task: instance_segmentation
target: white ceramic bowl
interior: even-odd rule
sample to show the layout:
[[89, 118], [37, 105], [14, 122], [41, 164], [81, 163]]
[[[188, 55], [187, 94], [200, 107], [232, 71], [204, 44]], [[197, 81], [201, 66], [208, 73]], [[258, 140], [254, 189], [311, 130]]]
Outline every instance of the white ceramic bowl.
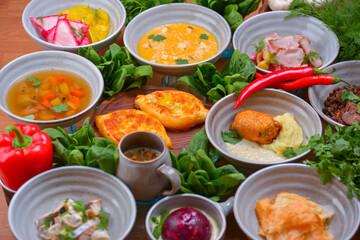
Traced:
[[[120, 0], [76, 0], [78, 1], [70, 0], [31, 0], [25, 8], [23, 12], [22, 19], [23, 26], [31, 38], [41, 47], [48, 50], [57, 50], [68, 51], [77, 53], [79, 48], [91, 46], [97, 51], [104, 48], [112, 43], [120, 33], [125, 23], [126, 17], [126, 11]], [[108, 35], [105, 39], [98, 42], [82, 46], [61, 46], [46, 42], [45, 38], [41, 34], [40, 28], [34, 26], [29, 17], [35, 17], [53, 15], [63, 10], [84, 4], [90, 6], [94, 10], [100, 8], [108, 14], [109, 18], [110, 30]]]
[[[330, 124], [335, 125], [342, 127], [344, 125], [333, 120], [325, 115], [322, 110], [325, 106], [324, 103], [327, 98], [332, 91], [336, 88], [342, 87], [347, 84], [341, 82], [334, 85], [317, 85], [313, 86], [308, 89], [308, 95], [310, 102], [312, 106], [320, 116], [323, 119]], [[331, 65], [324, 69], [326, 71], [332, 71], [335, 67], [336, 71], [332, 75], [340, 78], [354, 85], [360, 85], [360, 79], [359, 81], [360, 71], [360, 61], [358, 60], [356, 61], [347, 61], [338, 63]]]
[[235, 194], [234, 207], [234, 214], [236, 221], [245, 234], [252, 240], [263, 240], [258, 233], [258, 219], [255, 212], [255, 205], [258, 200], [274, 197], [281, 192], [286, 192], [298, 194], [311, 200], [333, 211], [335, 215], [329, 220], [328, 230], [332, 231], [335, 239], [350, 239], [356, 232], [360, 223], [360, 206], [355, 196], [351, 201], [347, 197], [347, 188], [334, 177], [331, 182], [325, 185], [321, 183], [317, 172], [306, 165], [302, 164], [284, 164], [269, 167], [261, 170], [249, 176], [240, 186]]
[[[235, 31], [233, 37], [233, 42], [234, 49], [239, 49], [241, 53], [246, 53], [251, 57], [257, 52], [253, 45], [258, 43], [260, 38], [264, 38], [271, 33], [277, 32], [279, 36], [283, 37], [287, 35], [293, 35], [300, 34], [309, 38], [311, 42], [311, 47], [317, 51], [322, 58], [322, 66], [318, 69], [323, 69], [332, 63], [337, 57], [339, 50], [338, 38], [332, 31], [328, 29], [324, 23], [318, 19], [310, 16], [306, 17], [294, 17], [284, 20], [284, 18], [291, 12], [285, 11], [272, 11], [263, 13], [253, 16], [242, 23]], [[257, 70], [263, 73], [267, 73], [271, 72], [257, 67]]]
[[243, 102], [238, 109], [233, 110], [237, 99], [237, 97], [234, 93], [223, 98], [210, 108], [205, 124], [205, 129], [210, 142], [219, 152], [222, 156], [236, 166], [243, 167], [250, 170], [255, 170], [272, 165], [298, 161], [307, 154], [310, 150], [291, 158], [275, 162], [257, 162], [240, 158], [229, 153], [221, 136], [221, 132], [229, 130], [230, 125], [238, 112], [246, 110], [252, 110], [266, 113], [274, 117], [285, 113], [289, 113], [292, 115], [303, 130], [303, 145], [307, 144], [306, 136], [309, 138], [315, 134], [322, 134], [322, 126], [320, 118], [310, 105], [300, 98], [292, 94], [279, 90], [267, 88], [256, 92]]
[[[102, 95], [104, 84], [102, 74], [94, 64], [88, 60], [76, 54], [60, 51], [41, 51], [28, 54], [20, 57], [14, 60], [1, 69], [0, 74], [0, 88], [3, 93], [0, 97], [0, 110], [17, 123], [34, 124], [38, 126], [42, 129], [50, 127], [66, 127], [76, 123], [86, 116], [91, 112]], [[75, 74], [81, 77], [88, 82], [92, 90], [92, 97], [89, 106], [82, 111], [72, 116], [63, 119], [43, 121], [26, 119], [11, 113], [7, 105], [7, 90], [18, 80], [32, 73], [50, 69], [67, 71]]]
[[[186, 75], [194, 73], [198, 64], [202, 62], [214, 62], [219, 59], [230, 43], [231, 37], [231, 31], [229, 25], [223, 17], [214, 11], [208, 8], [193, 4], [179, 3], [172, 4], [167, 4], [154, 7], [143, 12], [130, 21], [124, 32], [124, 43], [131, 55], [135, 57], [140, 64], [151, 65], [156, 72], [168, 75]], [[140, 57], [137, 50], [138, 42], [143, 35], [152, 29], [156, 27], [172, 23], [186, 23], [199, 26], [207, 30], [213, 34], [217, 40], [218, 44], [218, 49], [215, 55], [203, 61], [188, 64], [174, 65], [161, 64], [152, 62]]]
[[72, 166], [53, 169], [40, 174], [31, 179], [22, 186], [16, 193], [12, 199], [9, 208], [8, 219], [11, 230], [17, 239], [26, 240], [33, 240], [40, 239], [38, 231], [35, 225], [35, 220], [54, 209], [59, 202], [69, 198], [85, 202], [95, 199], [102, 199], [102, 203], [103, 211], [109, 212], [110, 214], [108, 231], [111, 239], [124, 239], [130, 232], [134, 224], [136, 216], [136, 205], [135, 200], [131, 192], [125, 184], [117, 178], [100, 170], [94, 168], [79, 166]]

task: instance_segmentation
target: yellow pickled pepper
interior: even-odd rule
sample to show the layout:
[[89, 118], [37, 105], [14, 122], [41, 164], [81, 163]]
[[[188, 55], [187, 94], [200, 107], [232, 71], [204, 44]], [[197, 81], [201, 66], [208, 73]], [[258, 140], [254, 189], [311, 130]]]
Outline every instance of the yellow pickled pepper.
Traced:
[[92, 10], [89, 6], [85, 5], [81, 5], [77, 6], [72, 7], [74, 8], [64, 10], [57, 14], [68, 14], [66, 19], [73, 21], [81, 20], [85, 24], [90, 25], [87, 35], [91, 42], [94, 43], [102, 40], [106, 38], [110, 30], [109, 17], [107, 13], [101, 9]]

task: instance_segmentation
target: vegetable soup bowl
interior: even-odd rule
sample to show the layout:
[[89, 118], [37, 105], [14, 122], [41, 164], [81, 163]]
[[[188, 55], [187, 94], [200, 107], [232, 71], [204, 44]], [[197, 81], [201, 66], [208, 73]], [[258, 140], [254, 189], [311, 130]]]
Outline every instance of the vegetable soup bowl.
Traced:
[[[229, 25], [223, 17], [214, 11], [208, 8], [193, 4], [179, 3], [175, 3], [171, 4], [167, 4], [154, 7], [143, 12], [130, 21], [124, 32], [124, 43], [131, 55], [135, 57], [140, 64], [151, 65], [155, 71], [164, 74], [173, 76], [184, 75], [188, 75], [194, 73], [198, 64], [202, 62], [214, 62], [219, 59], [228, 46], [231, 40], [231, 31]], [[204, 28], [214, 35], [218, 44], [218, 49], [215, 55], [202, 61], [188, 64], [174, 65], [156, 63], [140, 57], [137, 49], [140, 38], [147, 32], [156, 27], [173, 23], [183, 23], [192, 24]]]
[[24, 184], [16, 193], [12, 199], [9, 207], [8, 218], [10, 228], [17, 239], [30, 240], [40, 239], [39, 232], [35, 225], [35, 221], [42, 216], [51, 211], [56, 207], [58, 203], [68, 198], [85, 202], [97, 199], [102, 199], [102, 207], [104, 211], [110, 213], [108, 232], [111, 239], [124, 239], [130, 232], [135, 222], [136, 214], [136, 205], [135, 200], [131, 192], [123, 182], [114, 176], [106, 173], [98, 169], [81, 166], [69, 166], [67, 167], [61, 167], [47, 171], [36, 176]]
[[[323, 22], [316, 18], [310, 16], [306, 17], [292, 17], [288, 19], [283, 19], [291, 12], [287, 11], [272, 11], [270, 12], [262, 13], [254, 16], [244, 21], [236, 30], [233, 35], [232, 44], [233, 42], [234, 49], [239, 49], [241, 53], [246, 53], [251, 57], [256, 53], [256, 49], [253, 45], [257, 45], [260, 39], [266, 37], [271, 33], [276, 32], [281, 37], [292, 35], [300, 34], [306, 37], [308, 37], [311, 42], [311, 47], [318, 52], [322, 59], [322, 66], [318, 69], [323, 69], [332, 63], [337, 57], [339, 50], [339, 45], [337, 36], [330, 30], [326, 26]], [[257, 70], [264, 74], [271, 72], [257, 67]]]
[[248, 177], [240, 186], [235, 194], [234, 207], [234, 216], [239, 226], [250, 239], [259, 240], [263, 239], [258, 233], [259, 225], [255, 210], [256, 201], [266, 198], [271, 198], [282, 192], [294, 193], [306, 198], [334, 212], [334, 215], [328, 221], [328, 229], [333, 233], [334, 239], [350, 239], [356, 232], [360, 223], [360, 206], [355, 196], [352, 200], [347, 198], [347, 190], [345, 186], [339, 182], [336, 178], [332, 178], [331, 182], [325, 185], [322, 184], [317, 171], [304, 164], [283, 164], [262, 169]]
[[[78, 55], [72, 53], [60, 51], [41, 51], [28, 54], [20, 57], [14, 60], [1, 69], [0, 74], [0, 89], [2, 89], [3, 93], [0, 98], [0, 110], [15, 122], [27, 124], [34, 124], [42, 129], [52, 127], [67, 127], [78, 122], [82, 119], [90, 114], [99, 100], [101, 98], [104, 86], [103, 78], [100, 71], [98, 69], [92, 62]], [[16, 115], [10, 111], [8, 104], [7, 94], [10, 88], [21, 79], [31, 74], [48, 70], [52, 70], [65, 71], [74, 74], [83, 78], [89, 86], [92, 92], [92, 94], [89, 105], [81, 111], [71, 116], [65, 118], [54, 120], [33, 120], [21, 117]]]
[[218, 236], [214, 239], [219, 240], [225, 238], [226, 224], [226, 217], [232, 210], [234, 197], [229, 198], [224, 202], [218, 203], [206, 197], [195, 194], [186, 194], [181, 194], [164, 198], [159, 201], [151, 207], [146, 216], [145, 222], [145, 226], [148, 238], [152, 240], [156, 240], [152, 233], [153, 233], [154, 223], [153, 225], [152, 218], [154, 217], [158, 218], [160, 215], [168, 210], [172, 210], [177, 208], [190, 207], [197, 209], [203, 212], [212, 218], [215, 222], [218, 228]]
[[213, 105], [208, 114], [205, 124], [205, 129], [210, 142], [219, 152], [224, 158], [236, 166], [244, 168], [251, 171], [272, 165], [298, 161], [307, 154], [310, 150], [291, 158], [285, 159], [286, 160], [264, 162], [247, 160], [233, 155], [229, 153], [223, 140], [221, 134], [222, 131], [228, 131], [231, 123], [235, 118], [236, 114], [241, 111], [250, 110], [266, 113], [273, 117], [287, 113], [291, 114], [302, 129], [303, 133], [303, 145], [307, 145], [307, 139], [316, 134], [322, 134], [322, 126], [321, 121], [318, 115], [310, 105], [300, 98], [292, 94], [279, 90], [267, 88], [256, 92], [248, 98], [235, 110], [232, 110], [237, 100], [237, 97], [234, 93], [223, 98]]
[[[47, 50], [59, 50], [73, 52], [77, 53], [79, 48], [92, 46], [97, 51], [106, 47], [112, 43], [120, 33], [125, 23], [126, 17], [126, 11], [120, 0], [80, 0], [76, 1], [70, 0], [31, 0], [23, 11], [22, 18], [23, 27], [31, 38], [41, 47]], [[43, 16], [55, 15], [63, 10], [72, 8], [72, 7], [80, 5], [87, 5], [94, 10], [101, 8], [104, 11], [108, 14], [109, 18], [110, 29], [107, 37], [101, 41], [82, 46], [63, 46], [54, 44], [47, 42], [41, 34], [41, 30], [30, 21], [30, 16], [35, 18]]]
[[[317, 85], [310, 87], [309, 86], [308, 95], [311, 104], [315, 110], [320, 116], [323, 119], [328, 123], [332, 125], [336, 125], [340, 127], [344, 126], [344, 125], [333, 120], [324, 114], [322, 110], [325, 106], [324, 103], [327, 98], [331, 92], [335, 89], [346, 85], [346, 83], [341, 82], [333, 85]], [[346, 81], [350, 84], [360, 86], [359, 76], [360, 74], [360, 60], [355, 60], [353, 61], [347, 61], [338, 63], [331, 65], [324, 69], [326, 71], [331, 71], [335, 68], [335, 72], [331, 74]]]

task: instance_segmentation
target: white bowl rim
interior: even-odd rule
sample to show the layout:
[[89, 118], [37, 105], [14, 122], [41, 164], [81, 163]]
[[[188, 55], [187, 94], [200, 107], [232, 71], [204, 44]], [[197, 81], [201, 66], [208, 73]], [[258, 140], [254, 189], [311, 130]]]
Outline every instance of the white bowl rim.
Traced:
[[[7, 115], [15, 119], [23, 122], [24, 120], [30, 124], [34, 124], [61, 123], [75, 118], [87, 112], [96, 105], [96, 104], [100, 99], [103, 93], [104, 87], [104, 83], [102, 75], [100, 71], [92, 62], [85, 58], [79, 55], [72, 53], [64, 51], [58, 50], [48, 50], [42, 51], [34, 52], [21, 56], [13, 60], [7, 64], [0, 70], [0, 74], [10, 66], [17, 63], [17, 62], [29, 57], [38, 56], [38, 55], [43, 56], [55, 54], [62, 55], [67, 55], [79, 59], [79, 61], [83, 61], [97, 73], [97, 78], [101, 78], [102, 80], [100, 83], [100, 89], [93, 102], [90, 102], [89, 106], [80, 112], [71, 116], [65, 118], [54, 120], [34, 120], [26, 119], [16, 115], [11, 112], [7, 110], [0, 104], [0, 110], [4, 112]], [[68, 70], [65, 71], [72, 73], [74, 71]], [[14, 80], [15, 81], [18, 79]]]
[[[311, 169], [312, 168], [308, 165], [301, 163], [289, 163], [287, 164], [275, 165], [264, 168], [259, 170], [252, 174], [244, 180], [238, 188], [235, 194], [234, 199], [233, 212], [236, 220], [239, 226], [244, 233], [248, 236], [254, 237], [252, 233], [246, 229], [237, 213], [238, 211], [238, 204], [235, 204], [237, 199], [241, 198], [240, 194], [246, 186], [247, 185], [243, 184], [249, 181], [257, 176], [262, 174], [264, 172], [271, 171], [275, 168], [276, 169], [283, 168], [300, 167], [305, 169]], [[350, 235], [350, 236], [354, 236], [358, 228], [354, 228]], [[360, 202], [356, 199], [356, 204], [359, 212], [360, 209]], [[360, 222], [360, 216], [356, 225], [359, 226]], [[346, 186], [339, 182], [337, 178], [333, 177], [335, 179], [346, 188]], [[330, 182], [326, 184], [333, 184]], [[315, 168], [314, 171], [316, 171]], [[356, 198], [356, 196], [353, 197]]]
[[[148, 65], [159, 67], [171, 68], [180, 69], [185, 67], [196, 66], [202, 63], [206, 62], [210, 62], [215, 59], [226, 50], [229, 45], [231, 41], [231, 31], [230, 27], [225, 19], [219, 14], [213, 10], [199, 5], [187, 3], [172, 3], [170, 4], [166, 4], [153, 7], [144, 11], [139, 14], [129, 22], [125, 29], [123, 38], [125, 47], [126, 47], [132, 56]], [[167, 64], [163, 64], [152, 62], [141, 57], [129, 47], [129, 43], [126, 41], [128, 33], [131, 28], [131, 24], [135, 18], [136, 19], [141, 18], [145, 13], [153, 11], [160, 8], [167, 8], [175, 6], [179, 6], [177, 5], [188, 6], [191, 8], [198, 8], [210, 12], [215, 15], [225, 23], [227, 32], [230, 33], [228, 39], [227, 37], [223, 48], [217, 50], [217, 52], [212, 56], [204, 60], [197, 62], [187, 64], [175, 65]]]
[[22, 16], [22, 23], [25, 30], [29, 35], [31, 38], [41, 40], [45, 46], [50, 47], [55, 47], [60, 50], [67, 51], [73, 51], [77, 50], [81, 47], [86, 48], [91, 47], [89, 46], [94, 47], [94, 45], [100, 45], [105, 42], [109, 40], [107, 39], [113, 38], [118, 35], [121, 31], [125, 24], [126, 18], [126, 12], [125, 8], [120, 0], [116, 1], [113, 1], [118, 3], [124, 14], [121, 18], [121, 20], [119, 28], [115, 30], [113, 34], [109, 35], [104, 39], [100, 41], [93, 43], [85, 45], [79, 46], [64, 46], [51, 43], [50, 43], [43, 39], [35, 35], [27, 28], [25, 23], [26, 21], [30, 21], [29, 19], [25, 19], [25, 11], [30, 11], [31, 5], [35, 1], [30, 1], [26, 6], [23, 11]]
[[[335, 55], [331, 58], [329, 60], [330, 63], [334, 62], [337, 57], [339, 53], [339, 47], [340, 49], [338, 37], [336, 35], [331, 29], [327, 28], [325, 23], [319, 19], [311, 16], [294, 16], [290, 18], [309, 18], [316, 22], [320, 25], [322, 25], [328, 30], [330, 35], [332, 35], [333, 38], [337, 40], [337, 48], [336, 55]], [[241, 25], [245, 22], [250, 22], [255, 20], [253, 19], [259, 16], [270, 15], [270, 14], [275, 15], [281, 15], [285, 13], [292, 13], [289, 11], [280, 10], [278, 11], [271, 11], [257, 14], [247, 19], [241, 24], [239, 26], [235, 31], [232, 38], [232, 42], [235, 42], [236, 38], [236, 37], [241, 29]], [[266, 73], [270, 73], [274, 71], [270, 71], [263, 69], [260, 68], [255, 65], [256, 69], [260, 71], [262, 71]], [[321, 70], [331, 65], [323, 65], [317, 68]], [[235, 45], [233, 45], [235, 50], [237, 49]]]
[[11, 219], [11, 214], [16, 206], [13, 204], [20, 194], [22, 189], [26, 188], [34, 182], [36, 182], [38, 178], [42, 178], [45, 176], [50, 175], [54, 172], [58, 172], [58, 171], [62, 172], [70, 170], [70, 171], [74, 170], [83, 171], [91, 171], [97, 174], [104, 174], [108, 177], [110, 177], [113, 181], [118, 183], [123, 189], [127, 194], [131, 200], [128, 204], [132, 205], [129, 207], [134, 210], [134, 214], [131, 219], [129, 219], [130, 226], [124, 234], [124, 238], [129, 234], [133, 227], [136, 219], [137, 213], [137, 209], [135, 199], [132, 193], [128, 187], [118, 178], [114, 176], [99, 169], [91, 167], [83, 166], [62, 166], [64, 167], [54, 168], [41, 173], [35, 176], [26, 182], [17, 190], [12, 199], [9, 206], [8, 213], [8, 222], [11, 229], [16, 238], [20, 239], [18, 235], [13, 230], [15, 228]]
[[[237, 160], [235, 161], [255, 166], [270, 166], [275, 165], [292, 162], [295, 159], [299, 159], [303, 157], [309, 153], [310, 149], [294, 157], [274, 162], [267, 162], [253, 161], [240, 158], [233, 155], [229, 153], [216, 144], [212, 137], [208, 137], [210, 142], [221, 154], [226, 156], [227, 158]], [[309, 106], [307, 109], [313, 113], [319, 126], [319, 134], [323, 133], [322, 132], [322, 125], [321, 120], [319, 116], [312, 106], [304, 100], [290, 93], [281, 90], [269, 88], [265, 88], [261, 90], [271, 91], [287, 95], [291, 97], [296, 99], [303, 104], [308, 104], [305, 106]], [[221, 99], [212, 106], [210, 110], [220, 103], [223, 100], [233, 97], [236, 94], [234, 93], [231, 94], [226, 96]], [[208, 134], [209, 130], [209, 121], [205, 120], [205, 129]]]
[[[200, 199], [208, 204], [209, 204], [215, 207], [219, 213], [222, 222], [224, 227], [220, 230], [218, 236], [222, 236], [225, 234], [227, 222], [226, 217], [218, 202], [213, 201], [201, 195], [197, 194], [188, 193], [184, 193], [182, 194], [177, 194], [172, 196], [168, 196], [160, 200], [153, 205], [148, 211], [145, 220], [145, 228], [148, 235], [151, 234], [149, 238], [152, 239], [152, 233], [149, 224], [151, 217], [149, 213], [154, 211], [157, 208], [164, 202], [168, 201], [172, 201], [172, 199], [188, 197], [196, 198]], [[217, 237], [216, 240], [219, 240], [219, 237]]]
[[[335, 121], [330, 118], [323, 113], [322, 110], [317, 108], [313, 98], [311, 96], [315, 94], [314, 91], [314, 86], [310, 86], [308, 89], [308, 97], [311, 104], [314, 109], [318, 114], [322, 118], [329, 123], [334, 126], [338, 126], [341, 127], [345, 126], [345, 125]], [[344, 67], [341, 65], [344, 65], [356, 63], [360, 63], [360, 60], [348, 60], [350, 61], [345, 61], [332, 64], [326, 67], [325, 69], [329, 68], [328, 71], [330, 71], [330, 68], [336, 68], [334, 69], [341, 67], [339, 68]]]

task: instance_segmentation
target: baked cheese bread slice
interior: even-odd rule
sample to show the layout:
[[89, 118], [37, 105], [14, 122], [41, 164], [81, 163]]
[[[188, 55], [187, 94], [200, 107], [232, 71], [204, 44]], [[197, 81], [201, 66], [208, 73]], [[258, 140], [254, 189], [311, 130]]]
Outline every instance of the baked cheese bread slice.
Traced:
[[168, 148], [173, 148], [170, 138], [168, 136], [164, 127], [159, 120], [144, 112], [139, 110], [133, 109], [129, 109], [125, 110], [120, 110], [109, 113], [104, 115], [100, 115], [95, 117], [95, 123], [100, 132], [102, 136], [112, 141], [116, 144], [120, 143], [119, 142], [126, 134], [137, 131], [149, 131], [159, 135], [163, 139], [166, 144]]
[[160, 121], [167, 129], [176, 130], [185, 130], [190, 128], [198, 124], [205, 122], [206, 117], [209, 111], [210, 110], [206, 109], [200, 100], [191, 94], [186, 92], [174, 90], [166, 90], [164, 91], [156, 91], [146, 95], [138, 95], [135, 99], [135, 104], [138, 108], [160, 120]]

